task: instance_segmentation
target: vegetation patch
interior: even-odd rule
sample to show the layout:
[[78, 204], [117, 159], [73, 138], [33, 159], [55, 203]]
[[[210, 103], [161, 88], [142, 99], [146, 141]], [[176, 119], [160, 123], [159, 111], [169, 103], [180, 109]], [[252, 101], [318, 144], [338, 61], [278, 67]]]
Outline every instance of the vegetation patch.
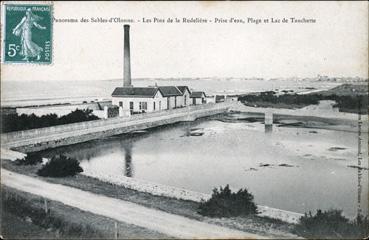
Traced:
[[367, 217], [358, 216], [356, 219], [351, 221], [342, 215], [342, 210], [331, 210], [325, 211], [317, 210], [316, 214], [312, 216], [311, 212], [300, 218], [300, 223], [295, 226], [294, 232], [299, 235], [306, 238], [311, 239], [330, 239], [334, 238], [347, 239], [362, 239], [369, 235], [369, 222]]
[[303, 94], [293, 94], [285, 93], [287, 94], [278, 95], [273, 91], [262, 92], [257, 95], [253, 94], [241, 96], [237, 99], [246, 105], [250, 106], [265, 107], [295, 108], [299, 108], [304, 107], [310, 105], [314, 105], [318, 104], [322, 100], [332, 100], [336, 102], [335, 107], [338, 107], [340, 112], [346, 112], [357, 113], [359, 112], [363, 114], [367, 112], [368, 100], [368, 94], [360, 95], [338, 95], [330, 93], [328, 94], [319, 93]]
[[73, 158], [70, 158], [63, 155], [57, 155], [53, 157], [52, 157], [50, 161], [45, 164], [42, 168], [37, 171], [38, 176], [49, 177], [61, 177], [74, 176], [79, 173], [84, 171], [83, 170], [79, 165], [79, 161]]
[[209, 200], [201, 202], [199, 206], [198, 213], [205, 216], [214, 217], [226, 217], [243, 216], [253, 214], [257, 214], [257, 207], [254, 202], [254, 198], [252, 194], [247, 191], [247, 189], [241, 189], [237, 192], [232, 192], [227, 184], [224, 188], [220, 187], [220, 189], [214, 188], [211, 198]]
[[66, 124], [95, 120], [99, 119], [98, 117], [92, 114], [93, 110], [88, 109], [84, 110], [77, 109], [66, 115], [59, 117], [55, 114], [49, 114], [39, 117], [34, 114], [28, 115], [24, 114], [18, 115], [17, 113], [13, 114], [2, 115], [1, 118], [2, 123], [1, 126], [1, 131], [4, 133], [8, 132], [25, 130], [39, 128], [47, 127]]
[[27, 155], [22, 159], [18, 159], [14, 162], [18, 165], [35, 165], [42, 162], [42, 158], [40, 154], [36, 153], [27, 153]]

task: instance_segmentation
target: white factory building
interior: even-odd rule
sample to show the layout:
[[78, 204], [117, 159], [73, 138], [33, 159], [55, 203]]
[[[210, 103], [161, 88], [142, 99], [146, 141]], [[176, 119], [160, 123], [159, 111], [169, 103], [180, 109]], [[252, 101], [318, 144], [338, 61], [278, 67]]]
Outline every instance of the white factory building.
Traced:
[[116, 87], [112, 94], [112, 104], [119, 107], [123, 112], [129, 112], [130, 114], [137, 113], [152, 112], [184, 107], [191, 105], [205, 103], [205, 94], [202, 92], [197, 92], [191, 93], [190, 89], [186, 86], [164, 86], [142, 87], [134, 87], [131, 83], [130, 53], [129, 30], [129, 25], [124, 25], [124, 70], [123, 87]]
[[190, 97], [191, 92], [187, 86], [158, 86], [154, 87], [118, 87], [113, 91], [112, 96], [112, 104], [121, 107], [125, 111], [129, 110], [132, 113], [152, 112], [183, 107], [185, 107], [191, 104]]

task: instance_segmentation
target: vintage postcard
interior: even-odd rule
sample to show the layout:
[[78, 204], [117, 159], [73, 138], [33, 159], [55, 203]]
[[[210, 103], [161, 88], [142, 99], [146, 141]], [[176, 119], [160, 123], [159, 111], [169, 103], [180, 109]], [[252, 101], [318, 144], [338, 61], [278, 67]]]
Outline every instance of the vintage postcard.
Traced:
[[362, 239], [369, 237], [368, 198], [368, 7], [367, 1], [237, 2], [202, 1], [194, 2], [115, 2], [3, 1], [1, 8], [1, 239], [210, 239], [336, 239]]

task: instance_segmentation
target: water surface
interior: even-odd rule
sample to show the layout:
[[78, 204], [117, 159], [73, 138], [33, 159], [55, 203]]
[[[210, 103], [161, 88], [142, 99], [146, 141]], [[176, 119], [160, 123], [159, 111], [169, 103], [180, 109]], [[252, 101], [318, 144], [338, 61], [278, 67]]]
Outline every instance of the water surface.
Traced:
[[[235, 113], [216, 117], [162, 127], [143, 133], [117, 136], [55, 149], [44, 152], [47, 157], [60, 152], [77, 158], [84, 169], [92, 169], [110, 175], [131, 177], [205, 193], [211, 193], [212, 188], [229, 184], [233, 189], [246, 188], [253, 193], [258, 204], [302, 213], [319, 209], [339, 208], [343, 210], [344, 214], [351, 217], [356, 214], [358, 199], [358, 170], [347, 166], [357, 164], [357, 150], [358, 140], [357, 133], [340, 131], [294, 127], [279, 127], [275, 125], [272, 133], [265, 133], [264, 125], [248, 115]], [[362, 185], [361, 203], [364, 213], [367, 213], [368, 201], [364, 193], [368, 193], [368, 170], [362, 170]], [[363, 143], [363, 156], [367, 156], [367, 146]], [[365, 158], [365, 167], [369, 167]], [[367, 142], [366, 134], [363, 142]]]
[[[110, 99], [112, 91], [118, 86], [122, 86], [122, 80], [103, 80], [99, 81], [4, 81], [1, 85], [1, 106], [12, 106], [40, 104], [51, 104], [69, 102], [81, 102], [85, 100], [106, 99]], [[275, 80], [271, 81], [261, 80], [252, 80], [228, 79], [211, 78], [207, 79], [191, 79], [187, 80], [179, 79], [174, 79], [170, 80], [164, 79], [148, 79], [132, 80], [134, 86], [140, 87], [153, 86], [156, 84], [164, 86], [169, 85], [177, 86], [184, 85], [188, 85], [191, 89], [204, 91], [208, 94], [233, 94], [260, 91], [289, 89], [297, 92], [308, 91], [307, 87], [322, 90], [332, 88], [340, 84], [339, 83], [307, 80], [302, 81], [292, 80]]]

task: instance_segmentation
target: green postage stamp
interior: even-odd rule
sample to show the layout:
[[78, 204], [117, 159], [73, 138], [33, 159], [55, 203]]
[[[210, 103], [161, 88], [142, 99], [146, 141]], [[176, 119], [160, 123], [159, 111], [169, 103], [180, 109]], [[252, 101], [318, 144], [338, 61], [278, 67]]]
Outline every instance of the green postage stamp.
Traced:
[[52, 60], [52, 5], [27, 4], [4, 4], [3, 9], [4, 18], [3, 32], [3, 63], [26, 63], [47, 64], [51, 64]]

